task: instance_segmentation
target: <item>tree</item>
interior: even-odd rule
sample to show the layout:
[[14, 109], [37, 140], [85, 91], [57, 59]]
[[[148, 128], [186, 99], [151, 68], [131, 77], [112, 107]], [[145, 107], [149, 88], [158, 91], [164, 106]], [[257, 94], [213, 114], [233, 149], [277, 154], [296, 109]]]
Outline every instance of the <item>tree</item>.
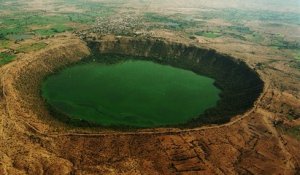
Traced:
[[5, 40], [6, 39], [4, 34], [2, 33], [0, 33], [0, 40]]

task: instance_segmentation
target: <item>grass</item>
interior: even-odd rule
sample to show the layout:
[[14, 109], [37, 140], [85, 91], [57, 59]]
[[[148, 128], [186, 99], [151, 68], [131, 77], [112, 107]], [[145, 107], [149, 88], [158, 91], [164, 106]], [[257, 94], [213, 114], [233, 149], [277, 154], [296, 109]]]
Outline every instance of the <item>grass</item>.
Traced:
[[23, 52], [27, 53], [25, 52], [37, 51], [46, 47], [47, 45], [46, 43], [42, 42], [37, 42], [39, 43], [27, 44], [22, 46], [17, 49], [18, 52]]
[[300, 51], [297, 51], [295, 54], [294, 58], [298, 61], [300, 61]]
[[[30, 26], [39, 26], [42, 28], [33, 31], [36, 35], [47, 36], [67, 31], [71, 31], [74, 29], [67, 24], [71, 22], [73, 23], [88, 24], [95, 23], [96, 17], [103, 16], [107, 16], [113, 12], [110, 8], [106, 8], [101, 10], [89, 11], [82, 13], [61, 13], [63, 14], [49, 16], [41, 12], [30, 13], [20, 12], [8, 15], [0, 18], [0, 39], [8, 38], [8, 35], [16, 35], [25, 34], [31, 32]], [[49, 24], [49, 29], [44, 29], [44, 26], [48, 26]]]
[[220, 29], [220, 28], [211, 29], [211, 31], [199, 31], [194, 33], [195, 35], [202, 36], [209, 38], [217, 38], [221, 36], [227, 36], [244, 41], [248, 41], [256, 43], [261, 43], [264, 41], [264, 37], [260, 33], [253, 31], [248, 27], [242, 26], [243, 25], [238, 25], [236, 26], [231, 26]]
[[244, 41], [248, 40], [241, 34], [231, 33], [227, 33], [226, 35], [230, 36], [230, 37]]
[[[282, 131], [283, 133], [295, 138], [298, 140], [300, 140], [300, 125], [293, 126], [289, 126], [281, 123], [282, 124], [280, 124], [276, 126], [279, 130], [280, 128], [281, 133]], [[292, 116], [287, 117], [290, 118], [292, 118]]]
[[216, 38], [221, 36], [221, 34], [219, 33], [211, 32], [207, 32], [199, 31], [201, 32], [196, 32], [195, 35], [202, 36], [209, 38]]
[[175, 23], [176, 21], [172, 19], [171, 19], [168, 17], [164, 16], [154, 13], [146, 13], [145, 12], [144, 17], [146, 20], [146, 21], [151, 22], [155, 22], [166, 23], [170, 23], [174, 22]]
[[71, 27], [67, 26], [60, 24], [61, 25], [56, 25], [48, 29], [38, 29], [33, 31], [36, 35], [45, 36], [50, 36], [58, 33], [62, 33], [67, 31], [71, 31], [74, 29]]
[[69, 13], [65, 15], [69, 16], [68, 17], [70, 22], [72, 22], [84, 24], [90, 24], [95, 22], [95, 17], [92, 16], [94, 15], [82, 13]]
[[5, 27], [0, 27], [0, 34], [2, 37], [3, 38], [7, 39], [8, 34], [9, 35], [16, 34], [20, 34], [25, 33], [25, 28], [22, 26], [16, 25], [12, 26], [8, 25]]
[[258, 32], [256, 32], [250, 29], [251, 28], [238, 24], [240, 25], [235, 25], [227, 27], [225, 30], [225, 35], [227, 35], [240, 40], [253, 42], [256, 43], [262, 43], [264, 41], [264, 37]]
[[[192, 22], [181, 18], [183, 17], [176, 14], [172, 16], [164, 16], [156, 13], [146, 12], [148, 13], [144, 13], [144, 18], [146, 22], [157, 23], [161, 24], [162, 27], [167, 29], [174, 30], [181, 30], [186, 28], [191, 27], [195, 25], [196, 24]], [[159, 26], [155, 26], [156, 29]]]
[[251, 34], [254, 32], [248, 27], [247, 27], [240, 25], [233, 25], [235, 26], [230, 26], [229, 25], [228, 30], [243, 34]]
[[221, 18], [227, 21], [235, 23], [239, 23], [252, 20], [253, 21], [257, 20], [266, 22], [279, 23], [281, 23], [300, 24], [299, 18], [299, 14], [290, 12], [282, 12], [270, 11], [250, 10], [243, 10], [231, 8], [226, 8], [228, 9], [218, 10], [213, 10], [205, 12], [202, 13], [204, 19], [219, 19]]
[[10, 44], [11, 43], [7, 40], [0, 40], [0, 48], [8, 48]]
[[34, 30], [34, 32], [36, 35], [43, 36], [50, 36], [55, 34], [58, 32], [55, 32], [53, 28], [49, 29], [40, 29]]
[[[94, 23], [97, 17], [104, 17], [109, 15], [113, 13], [113, 7], [107, 6], [106, 4], [98, 2], [83, 2], [79, 0], [64, 0], [56, 3], [67, 6], [69, 5], [74, 6], [84, 12], [70, 12], [66, 13], [64, 12], [60, 12], [54, 15], [41, 10], [31, 11], [23, 11], [23, 6], [26, 6], [26, 3], [19, 2], [18, 0], [0, 0], [0, 9], [9, 13], [0, 13], [0, 49], [9, 48], [11, 42], [18, 40], [26, 39], [30, 38], [34, 36], [49, 36], [68, 31], [76, 30], [76, 24], [82, 26], [78, 24], [90, 24]], [[39, 43], [29, 44], [21, 46], [15, 50], [21, 52], [27, 52], [36, 51], [45, 48], [48, 44], [41, 42]], [[5, 64], [15, 59], [15, 55], [4, 53], [0, 53], [0, 65]], [[9, 5], [4, 3], [9, 2]], [[34, 29], [31, 27], [34, 26]], [[70, 26], [72, 23], [72, 27]]]
[[0, 40], [5, 40], [6, 39], [4, 34], [1, 33], [0, 36]]
[[290, 120], [294, 120], [294, 117], [292, 115], [288, 115], [287, 118]]
[[16, 35], [25, 34], [29, 32], [30, 32], [29, 27], [33, 25], [37, 26], [41, 26], [52, 25], [54, 29], [58, 28], [57, 32], [58, 31], [62, 31], [64, 30], [60, 30], [60, 26], [65, 24], [68, 20], [68, 18], [63, 16], [46, 16], [41, 13], [23, 13], [19, 12], [21, 13], [16, 13], [5, 17], [1, 19], [1, 26], [0, 35], [1, 35], [7, 38], [8, 35]]
[[300, 42], [296, 41], [287, 41], [283, 36], [279, 35], [275, 35], [271, 37], [270, 36], [270, 40], [268, 45], [279, 49], [286, 49], [299, 50], [300, 48]]
[[14, 60], [16, 57], [17, 56], [5, 53], [0, 53], [0, 66], [1, 66], [10, 62]]
[[[17, 1], [19, 0], [0, 0], [0, 5], [1, 3], [0, 8], [0, 10], [14, 11], [18, 10], [20, 6], [20, 2]], [[3, 4], [7, 2], [8, 2], [12, 3], [8, 5], [9, 4]]]
[[70, 22], [73, 22], [83, 24], [89, 24], [94, 23], [97, 17], [106, 17], [114, 13], [114, 10], [111, 3], [108, 5], [104, 3], [100, 2], [88, 2], [82, 3], [82, 1], [76, 0], [65, 0], [65, 2], [63, 3], [70, 4], [71, 4], [75, 6], [79, 9], [81, 9], [85, 12], [81, 13], [75, 13], [77, 12], [68, 13], [64, 13], [63, 15], [67, 16]]
[[264, 41], [264, 37], [260, 34], [255, 32], [250, 35], [245, 36], [248, 42], [249, 41], [256, 43], [260, 43]]
[[287, 128], [285, 131], [287, 134], [299, 140], [300, 140], [300, 126], [292, 126], [294, 127]]
[[[40, 12], [36, 13], [25, 13], [19, 12], [21, 13], [16, 13], [0, 18], [0, 39], [7, 39], [9, 35], [20, 35], [33, 32], [34, 34], [42, 36], [47, 36], [67, 31], [71, 31], [74, 29], [67, 25], [71, 22], [80, 23], [85, 23], [94, 22], [97, 15], [89, 15], [89, 13], [84, 14], [76, 13], [71, 13], [59, 15], [48, 16]], [[37, 29], [31, 32], [30, 26], [34, 26], [41, 27], [41, 29]], [[49, 28], [45, 29], [44, 26], [49, 26]]]

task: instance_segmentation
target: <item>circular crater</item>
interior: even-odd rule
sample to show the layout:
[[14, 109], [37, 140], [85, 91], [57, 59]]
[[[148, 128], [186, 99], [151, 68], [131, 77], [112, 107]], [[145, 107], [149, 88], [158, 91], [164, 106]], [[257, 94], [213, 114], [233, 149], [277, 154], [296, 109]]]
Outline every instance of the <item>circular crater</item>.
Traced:
[[[255, 101], [263, 90], [263, 83], [256, 72], [249, 68], [244, 62], [227, 55], [221, 54], [213, 50], [155, 39], [141, 38], [117, 37], [113, 39], [87, 40], [88, 45], [92, 52], [91, 56], [80, 61], [80, 63], [59, 69], [55, 74], [48, 77], [42, 87], [42, 95], [46, 100], [53, 116], [69, 124], [74, 124], [78, 126], [127, 127], [141, 128], [150, 127], [195, 127], [207, 124], [219, 124], [227, 122], [234, 116], [241, 114], [253, 107]], [[174, 76], [164, 79], [162, 75], [168, 76], [169, 74]], [[164, 93], [172, 94], [165, 97]]]

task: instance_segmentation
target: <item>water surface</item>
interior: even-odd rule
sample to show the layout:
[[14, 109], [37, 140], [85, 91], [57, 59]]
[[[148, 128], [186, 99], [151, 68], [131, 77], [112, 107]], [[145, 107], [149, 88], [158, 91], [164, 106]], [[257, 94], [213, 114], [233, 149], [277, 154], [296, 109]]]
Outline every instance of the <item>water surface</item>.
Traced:
[[219, 98], [220, 90], [213, 85], [214, 80], [207, 77], [198, 75], [190, 71], [146, 61], [136, 60], [129, 60], [115, 64], [106, 64], [94, 62], [74, 65], [64, 69], [56, 74], [48, 77], [42, 84], [42, 95], [50, 105], [55, 110], [73, 119], [79, 119], [103, 126], [154, 127], [172, 125], [183, 124], [200, 115], [207, 109], [215, 106]]

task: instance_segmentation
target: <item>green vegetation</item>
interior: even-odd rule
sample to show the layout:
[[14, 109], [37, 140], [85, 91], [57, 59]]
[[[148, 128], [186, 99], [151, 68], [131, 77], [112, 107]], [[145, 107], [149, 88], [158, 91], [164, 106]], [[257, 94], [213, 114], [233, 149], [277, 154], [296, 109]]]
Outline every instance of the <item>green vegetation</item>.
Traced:
[[262, 43], [264, 40], [265, 39], [260, 33], [252, 31], [249, 27], [245, 27], [241, 25], [237, 25], [239, 26], [231, 26], [220, 29], [217, 29], [217, 28], [210, 31], [203, 31], [195, 32], [195, 35], [202, 36], [209, 38], [216, 38], [222, 36], [227, 36], [238, 39], [240, 40], [253, 42], [258, 43]]
[[8, 48], [10, 44], [8, 40], [0, 40], [0, 48]]
[[[176, 13], [165, 15], [159, 13], [145, 12], [143, 17], [145, 22], [150, 24], [147, 29], [165, 29], [182, 32], [187, 32], [188, 36], [203, 36], [209, 38], [217, 38], [221, 36], [225, 36], [237, 39], [267, 46], [277, 49], [285, 49], [300, 50], [300, 44], [298, 40], [287, 40], [285, 37], [278, 34], [259, 31], [247, 26], [245, 22], [252, 21], [256, 21], [263, 27], [281, 27], [291, 25], [300, 25], [300, 15], [297, 13], [272, 11], [252, 10], [245, 10], [230, 8], [222, 9], [206, 10], [192, 14]], [[14, 41], [25, 40], [36, 36], [45, 37], [69, 31], [75, 31], [82, 27], [90, 26], [95, 23], [97, 18], [102, 19], [114, 14], [121, 4], [125, 3], [125, 1], [105, 1], [59, 0], [54, 2], [50, 2], [51, 10], [31, 9], [26, 1], [12, 0], [0, 0], [0, 48], [9, 48], [9, 41]], [[221, 19], [232, 24], [231, 26], [225, 25], [221, 26], [209, 25], [209, 19]], [[299, 61], [299, 54], [294, 57]], [[64, 10], [69, 8], [71, 10]]]
[[33, 36], [33, 34], [11, 34], [6, 37], [10, 40], [18, 41], [32, 38]]
[[289, 115], [286, 117], [290, 120], [294, 120], [295, 119], [294, 116], [290, 115]]
[[300, 126], [292, 126], [294, 127], [287, 128], [283, 131], [286, 131], [284, 132], [291, 136], [296, 138], [296, 139], [300, 140]]
[[233, 26], [229, 26], [227, 29], [230, 31], [237, 33], [244, 34], [244, 35], [249, 34], [253, 34], [254, 32], [248, 27], [247, 27], [240, 25], [235, 25]]
[[240, 24], [238, 25], [233, 25], [228, 27], [223, 30], [225, 36], [229, 36], [240, 40], [253, 42], [256, 43], [261, 44], [265, 39], [261, 34], [252, 30], [248, 27], [244, 26]]
[[58, 25], [56, 25], [52, 27], [49, 29], [39, 29], [32, 31], [36, 34], [42, 36], [50, 36], [58, 33], [62, 33], [67, 31], [71, 31], [74, 29], [71, 27], [69, 27], [62, 24]]
[[47, 45], [47, 44], [43, 42], [40, 42], [36, 43], [23, 45], [16, 50], [19, 52], [26, 52], [37, 51], [46, 47]]
[[175, 20], [165, 16], [160, 15], [156, 13], [145, 13], [144, 16], [146, 20], [146, 21], [150, 22], [154, 22], [167, 23], [176, 23], [176, 21]]
[[285, 23], [296, 24], [300, 25], [299, 14], [295, 13], [285, 12], [265, 11], [244, 10], [229, 8], [228, 9], [220, 10], [213, 10], [204, 12], [200, 15], [202, 15], [204, 19], [215, 19], [219, 18], [235, 23], [241, 23], [243, 22], [252, 20], [252, 21], [256, 20], [260, 21], [276, 23]]
[[[165, 16], [155, 13], [150, 13], [148, 12], [144, 14], [144, 18], [146, 22], [151, 22], [160, 24], [161, 26], [161, 27], [168, 29], [173, 30], [181, 30], [190, 27], [195, 26], [195, 23], [192, 22], [188, 20], [182, 19], [182, 16], [176, 14], [172, 16]], [[160, 26], [157, 26], [157, 25], [154, 27], [159, 28]]]
[[253, 32], [251, 35], [247, 35], [246, 38], [247, 41], [250, 41], [256, 43], [262, 43], [264, 41], [264, 37], [260, 34], [256, 32]]
[[0, 36], [0, 40], [4, 40], [5, 39], [5, 35], [1, 33]]
[[[22, 7], [19, 1], [17, 0], [0, 0], [0, 5], [1, 3], [0, 8], [0, 10], [11, 11], [15, 11], [19, 10], [20, 7]], [[5, 2], [9, 2], [11, 4], [4, 4]]]
[[300, 51], [296, 54], [295, 58], [296, 60], [300, 61]]
[[[69, 21], [67, 17], [63, 16], [45, 16], [41, 13], [29, 13], [25, 15], [22, 13], [16, 13], [1, 19], [2, 24], [0, 28], [0, 35], [8, 39], [10, 35], [14, 39], [25, 39], [27, 38], [23, 38], [31, 34], [28, 34], [33, 32], [35, 34], [44, 36], [45, 35], [54, 35], [52, 34], [68, 31], [72, 29], [70, 27], [66, 27], [65, 24]], [[33, 31], [29, 28], [34, 25], [43, 29], [38, 29]], [[50, 26], [50, 29], [45, 29], [44, 30], [45, 26]]]
[[275, 48], [280, 49], [286, 49], [299, 50], [300, 48], [300, 43], [297, 41], [289, 41], [285, 40], [285, 38], [283, 36], [279, 35], [272, 35], [269, 40], [270, 40], [268, 45], [269, 45]]
[[[292, 126], [291, 126], [281, 123], [277, 124], [276, 126], [281, 132], [297, 139], [300, 140], [300, 125]], [[296, 119], [292, 116], [290, 115], [288, 116], [289, 120], [291, 120]]]
[[[4, 49], [9, 48], [11, 43], [15, 41], [25, 40], [37, 36], [45, 37], [68, 31], [76, 30], [76, 27], [80, 27], [83, 25], [94, 23], [97, 17], [105, 17], [113, 13], [113, 7], [108, 6], [103, 3], [91, 1], [87, 1], [84, 3], [78, 0], [63, 0], [55, 2], [54, 6], [56, 6], [57, 13], [50, 13], [45, 10], [27, 10], [28, 5], [26, 1], [10, 0], [0, 0], [0, 49]], [[27, 52], [36, 51], [46, 47], [45, 43], [40, 42], [34, 44], [21, 46], [15, 50], [18, 52]], [[15, 55], [1, 53], [0, 64], [3, 65], [15, 59]], [[64, 8], [68, 6], [79, 9], [72, 12], [60, 12], [60, 7]]]
[[229, 9], [204, 11], [197, 17], [208, 20], [215, 19], [221, 19], [231, 23], [232, 25], [228, 27], [219, 27], [211, 28], [209, 32], [216, 32], [224, 36], [228, 36], [240, 40], [247, 41], [268, 46], [272, 47], [276, 49], [300, 49], [300, 45], [299, 41], [289, 41], [285, 39], [285, 37], [275, 33], [271, 34], [256, 31], [247, 26], [245, 26], [245, 22], [252, 21], [259, 21], [264, 23], [264, 26], [271, 27], [281, 27], [286, 24], [293, 25], [300, 25], [300, 14], [287, 12], [266, 11], [242, 10], [238, 9], [228, 8]]
[[1, 66], [8, 63], [12, 61], [16, 58], [16, 56], [11, 54], [3, 53], [0, 52], [0, 66]]
[[[59, 12], [55, 15], [49, 14], [43, 11], [24, 12], [22, 11], [14, 11], [8, 14], [1, 16], [0, 21], [0, 39], [12, 39], [16, 40], [21, 39], [27, 39], [21, 36], [26, 36], [34, 34], [36, 35], [45, 36], [53, 35], [57, 33], [61, 33], [67, 31], [72, 31], [73, 29], [70, 25], [70, 23], [87, 24], [94, 23], [97, 17], [104, 17], [112, 14], [113, 10], [111, 7], [106, 6], [101, 3], [97, 2], [90, 2], [82, 4], [82, 1], [71, 1], [69, 5], [73, 4], [79, 8], [85, 10], [84, 12], [71, 12], [67, 13]], [[33, 25], [35, 28], [34, 30], [30, 30]], [[12, 35], [14, 37], [8, 37]]]
[[108, 4], [110, 5], [101, 2], [87, 1], [84, 2], [79, 0], [64, 0], [63, 4], [65, 4], [65, 3], [73, 5], [79, 9], [81, 9], [85, 12], [82, 13], [78, 12], [79, 13], [74, 12], [70, 13], [63, 13], [61, 14], [67, 16], [70, 22], [72, 22], [84, 24], [91, 24], [95, 22], [97, 17], [106, 17], [113, 14], [114, 12], [114, 10], [113, 3]]
[[66, 13], [68, 14], [64, 14], [68, 16], [70, 22], [72, 22], [84, 24], [91, 24], [95, 22], [96, 16], [96, 15], [87, 14], [83, 13]]
[[221, 34], [220, 33], [210, 32], [205, 32], [201, 31], [199, 32], [195, 32], [195, 35], [202, 36], [209, 38], [216, 38], [221, 36]]

